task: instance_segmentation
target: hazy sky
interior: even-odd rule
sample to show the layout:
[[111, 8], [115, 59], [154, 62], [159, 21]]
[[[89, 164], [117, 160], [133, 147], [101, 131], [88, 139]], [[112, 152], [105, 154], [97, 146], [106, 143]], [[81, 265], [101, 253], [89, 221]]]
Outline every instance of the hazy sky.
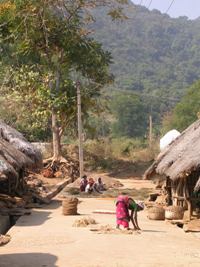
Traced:
[[[191, 19], [196, 19], [194, 18], [200, 17], [200, 0], [175, 0], [168, 13], [169, 15], [173, 17], [186, 16], [190, 18]], [[165, 13], [172, 1], [173, 0], [153, 0], [150, 6], [150, 10], [154, 9], [158, 9], [159, 10], [163, 13]], [[148, 7], [151, 1], [151, 0], [131, 0], [136, 4], [140, 4], [142, 1], [142, 5]]]

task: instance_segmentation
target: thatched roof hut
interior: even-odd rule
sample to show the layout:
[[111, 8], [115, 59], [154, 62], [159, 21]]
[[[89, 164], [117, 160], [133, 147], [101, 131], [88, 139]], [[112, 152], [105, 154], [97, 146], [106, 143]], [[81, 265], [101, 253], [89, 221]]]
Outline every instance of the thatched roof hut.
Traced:
[[149, 178], [156, 173], [170, 177], [170, 179], [175, 180], [189, 176], [193, 171], [200, 170], [200, 119], [190, 126], [178, 137], [168, 146], [160, 153], [153, 164], [149, 168], [145, 173], [145, 179]]
[[23, 183], [24, 173], [25, 169], [37, 169], [42, 167], [42, 157], [40, 152], [30, 143], [25, 139], [23, 135], [11, 127], [5, 124], [4, 122], [0, 121], [0, 191], [5, 190], [5, 187], [9, 194], [10, 193], [18, 190]]
[[144, 179], [148, 179], [153, 177], [156, 173], [160, 175], [167, 178], [170, 184], [172, 191], [172, 198], [182, 199], [180, 198], [188, 199], [192, 198], [195, 190], [199, 190], [200, 186], [200, 178], [199, 180], [200, 172], [200, 119], [190, 126], [178, 137], [168, 146], [159, 154], [155, 161], [147, 170], [144, 175]]
[[168, 195], [171, 199], [173, 205], [183, 206], [187, 206], [191, 215], [192, 210], [199, 199], [198, 193], [196, 197], [195, 193], [200, 190], [200, 119], [190, 126], [179, 136], [159, 154], [155, 161], [147, 170], [144, 175], [144, 179], [149, 179], [155, 175], [159, 175], [166, 179], [166, 188]]

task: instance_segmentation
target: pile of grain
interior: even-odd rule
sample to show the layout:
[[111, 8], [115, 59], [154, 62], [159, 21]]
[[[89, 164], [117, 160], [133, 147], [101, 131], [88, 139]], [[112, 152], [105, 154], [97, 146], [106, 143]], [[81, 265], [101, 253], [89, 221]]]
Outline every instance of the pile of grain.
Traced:
[[87, 227], [89, 225], [93, 225], [98, 223], [95, 221], [96, 220], [90, 217], [86, 217], [88, 218], [81, 218], [77, 220], [73, 223], [73, 227]]
[[98, 228], [92, 228], [89, 230], [97, 233], [100, 234], [124, 234], [128, 235], [133, 234], [139, 234], [140, 232], [133, 229], [118, 229], [111, 227], [113, 226], [107, 225], [103, 225], [105, 226], [101, 226]]
[[12, 238], [8, 235], [0, 235], [0, 246], [7, 244], [11, 239]]

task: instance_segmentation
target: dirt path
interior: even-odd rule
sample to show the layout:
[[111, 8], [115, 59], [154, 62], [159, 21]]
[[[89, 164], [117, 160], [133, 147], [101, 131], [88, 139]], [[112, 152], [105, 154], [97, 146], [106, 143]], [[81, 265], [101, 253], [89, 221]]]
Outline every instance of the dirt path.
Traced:
[[114, 234], [99, 234], [92, 232], [87, 228], [76, 228], [72, 227], [73, 222], [78, 218], [89, 215], [97, 221], [100, 225], [104, 225], [108, 224], [115, 227], [115, 215], [101, 214], [93, 214], [92, 211], [96, 209], [114, 209], [114, 200], [90, 199], [83, 199], [78, 209], [82, 216], [62, 216], [61, 202], [54, 200], [50, 205], [40, 209], [35, 209], [30, 216], [25, 216], [20, 218], [17, 223], [9, 232], [12, 237], [11, 242], [5, 246], [0, 248], [0, 267], [100, 267], [177, 267], [200, 267], [200, 240], [198, 235], [189, 234], [185, 234], [182, 229], [164, 222], [154, 221], [149, 221], [146, 217], [146, 211], [139, 214], [139, 222], [143, 230], [141, 234], [126, 235], [122, 234], [118, 235]]

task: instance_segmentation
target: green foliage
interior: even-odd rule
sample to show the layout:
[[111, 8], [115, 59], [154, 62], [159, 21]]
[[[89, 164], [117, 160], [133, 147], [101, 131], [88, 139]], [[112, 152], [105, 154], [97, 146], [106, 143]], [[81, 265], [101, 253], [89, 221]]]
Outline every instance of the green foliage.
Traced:
[[[2, 69], [8, 68], [11, 75], [8, 82], [1, 87], [2, 91], [24, 108], [24, 113], [27, 112], [32, 119], [32, 130], [34, 124], [41, 126], [40, 121], [46, 122], [43, 125], [49, 125], [49, 118], [53, 109], [56, 114], [61, 128], [74, 126], [76, 118], [76, 85], [73, 80], [72, 74], [77, 73], [77, 79], [81, 79], [81, 87], [83, 107], [83, 113], [87, 114], [89, 109], [94, 110], [95, 102], [95, 98], [99, 97], [101, 87], [113, 80], [107, 69], [111, 61], [110, 53], [103, 50], [100, 44], [90, 37], [84, 27], [84, 19], [81, 14], [86, 7], [86, 1], [76, 1], [71, 2], [55, 1], [48, 0], [46, 1], [23, 0], [25, 1], [11, 0], [0, 3], [0, 22], [1, 26], [0, 31], [1, 57]], [[90, 0], [90, 5], [94, 2]], [[8, 4], [5, 8], [4, 4]], [[23, 121], [21, 121], [23, 129]]]
[[113, 153], [115, 156], [116, 157], [128, 157], [130, 158], [133, 153], [133, 151], [135, 151], [143, 149], [147, 147], [147, 145], [144, 139], [138, 138], [116, 138], [112, 139], [112, 147]]
[[[0, 119], [4, 120], [4, 122], [20, 131], [23, 135], [31, 141], [49, 141], [51, 138], [51, 125], [46, 116], [40, 115], [34, 112], [34, 109], [31, 102], [26, 102], [26, 105], [20, 103], [22, 99], [20, 98], [13, 100], [13, 95], [6, 98], [1, 97], [0, 102]], [[33, 112], [30, 111], [32, 110]]]
[[166, 116], [163, 123], [163, 126], [165, 130], [169, 130], [173, 128], [178, 129], [176, 130], [182, 131], [185, 129], [196, 120], [197, 120], [200, 110], [200, 81], [198, 82], [197, 82], [191, 86], [186, 94], [182, 99], [176, 106], [170, 115]]
[[142, 136], [144, 135], [147, 127], [147, 120], [145, 110], [141, 100], [137, 95], [118, 95], [113, 98], [112, 109], [114, 116], [116, 120], [113, 125], [113, 134], [117, 136], [135, 137]]
[[139, 138], [103, 138], [99, 140], [88, 140], [84, 143], [85, 159], [87, 163], [86, 168], [87, 165], [96, 169], [112, 169], [118, 172], [123, 168], [126, 173], [127, 171], [126, 167], [132, 168], [132, 173], [136, 171], [135, 169], [134, 162], [148, 162], [154, 159], [155, 155], [158, 153], [158, 149], [156, 145], [154, 145], [154, 149], [150, 149], [144, 140]]
[[162, 115], [174, 107], [175, 105], [185, 93], [187, 88], [200, 78], [200, 48], [199, 43], [200, 39], [200, 35], [199, 31], [200, 23], [199, 19], [191, 21], [184, 17], [174, 19], [155, 10], [149, 11], [146, 7], [135, 6], [131, 1], [126, 11], [126, 15], [130, 18], [122, 22], [113, 25], [110, 19], [106, 15], [106, 9], [96, 10], [95, 14], [96, 20], [92, 28], [96, 30], [94, 35], [97, 40], [103, 43], [104, 47], [112, 52], [113, 62], [111, 69], [116, 78], [114, 88], [130, 90], [138, 94], [142, 97], [144, 102], [148, 103], [149, 110], [153, 107], [153, 121], [159, 123]]

